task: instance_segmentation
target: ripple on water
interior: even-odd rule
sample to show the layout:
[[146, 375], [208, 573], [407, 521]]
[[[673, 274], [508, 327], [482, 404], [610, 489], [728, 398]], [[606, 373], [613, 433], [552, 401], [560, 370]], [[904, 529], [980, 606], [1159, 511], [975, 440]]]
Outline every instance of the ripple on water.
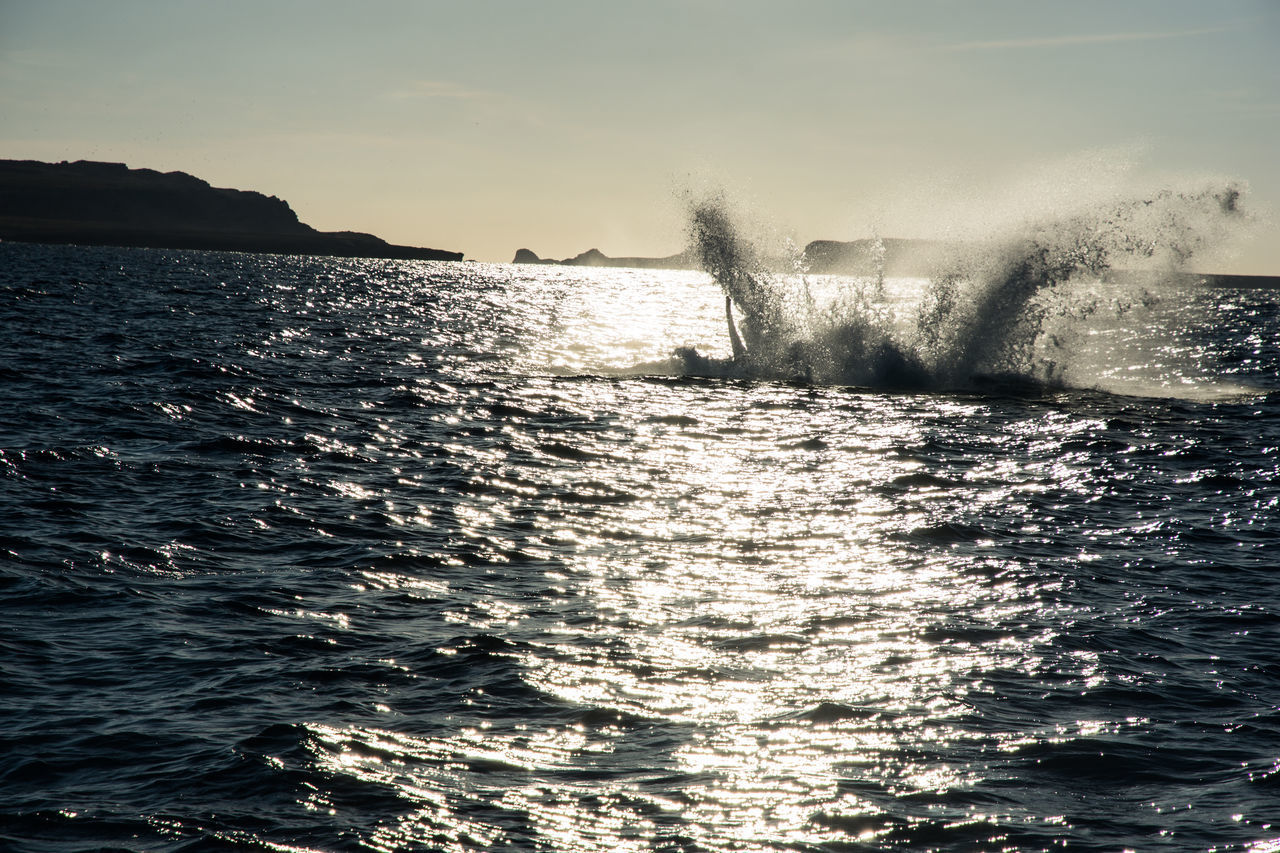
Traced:
[[[1133, 397], [1046, 387], [922, 394], [612, 373], [692, 344], [719, 358], [723, 298], [695, 274], [6, 247], [1, 251], [64, 277], [5, 269], [0, 374], [9, 390], [0, 429], [0, 632], [7, 700], [0, 709], [1, 824], [18, 849], [150, 848], [691, 850], [960, 849], [1200, 849], [1270, 843], [1276, 837], [1278, 592], [1269, 556], [1280, 502], [1274, 394], [1236, 403]], [[1273, 294], [1258, 292], [1230, 303], [1253, 319], [1213, 330], [1229, 353], [1232, 378], [1275, 375]]]

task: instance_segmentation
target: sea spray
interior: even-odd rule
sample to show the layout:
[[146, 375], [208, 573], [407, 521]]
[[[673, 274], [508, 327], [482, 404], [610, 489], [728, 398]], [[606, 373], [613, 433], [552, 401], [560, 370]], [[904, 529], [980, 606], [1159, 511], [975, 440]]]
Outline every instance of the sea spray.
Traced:
[[[930, 258], [921, 279], [886, 282], [883, 250], [869, 254], [878, 267], [869, 275], [829, 278], [784, 271], [797, 262], [770, 263], [742, 232], [720, 196], [691, 203], [688, 228], [693, 251], [738, 313], [745, 352], [735, 351], [735, 366], [744, 376], [870, 386], [928, 388], [963, 387], [984, 376], [998, 375], [1040, 382], [1061, 381], [1070, 374], [1072, 327], [1103, 306], [1100, 285], [1117, 271], [1149, 272], [1153, 285], [1179, 271], [1202, 252], [1223, 242], [1243, 220], [1240, 186], [1225, 183], [1186, 190], [1167, 189], [1139, 197], [1116, 200], [1076, 214], [1032, 220], [1007, 233], [954, 245]], [[1067, 296], [1067, 286], [1083, 284], [1093, 297]], [[1110, 309], [1123, 311], [1136, 303], [1111, 302]]]
[[[692, 203], [690, 210], [690, 233], [694, 254], [739, 312], [744, 354], [734, 353], [741, 373], [754, 377], [863, 384], [887, 384], [904, 378], [915, 384], [924, 380], [920, 368], [889, 334], [889, 316], [880, 304], [883, 294], [877, 287], [865, 288], [863, 282], [852, 281], [838, 293], [816, 296], [810, 277], [790, 271], [801, 267], [799, 252], [780, 260], [763, 258], [754, 243], [744, 238], [721, 197]], [[882, 276], [875, 281], [882, 286]]]

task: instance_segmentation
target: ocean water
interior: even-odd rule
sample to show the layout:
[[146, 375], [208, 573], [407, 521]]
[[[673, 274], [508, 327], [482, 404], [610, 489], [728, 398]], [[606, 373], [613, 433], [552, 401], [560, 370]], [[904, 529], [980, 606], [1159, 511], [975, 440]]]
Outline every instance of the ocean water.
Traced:
[[[1280, 293], [1167, 280], [1104, 281], [1092, 260], [1054, 261], [1041, 244], [1012, 263], [968, 265], [959, 274], [900, 281], [766, 274], [732, 251], [700, 273], [0, 245], [0, 846], [7, 850], [533, 851], [1280, 850]], [[745, 248], [708, 213], [704, 249]], [[747, 352], [734, 360], [725, 320], [727, 293]]]

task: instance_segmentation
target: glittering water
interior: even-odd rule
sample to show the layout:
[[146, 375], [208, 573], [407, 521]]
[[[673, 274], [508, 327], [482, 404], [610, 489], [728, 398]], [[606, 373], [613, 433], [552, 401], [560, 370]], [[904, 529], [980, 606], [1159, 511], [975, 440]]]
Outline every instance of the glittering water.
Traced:
[[691, 345], [713, 360], [729, 359], [721, 290], [704, 274], [344, 260], [0, 245], [0, 845], [16, 850], [1056, 850], [1280, 850], [1280, 393], [1280, 293], [1181, 286], [1079, 284], [1054, 304], [1092, 306], [1060, 314], [1054, 383], [994, 378], [910, 392], [758, 379], [681, 377], [672, 350]]

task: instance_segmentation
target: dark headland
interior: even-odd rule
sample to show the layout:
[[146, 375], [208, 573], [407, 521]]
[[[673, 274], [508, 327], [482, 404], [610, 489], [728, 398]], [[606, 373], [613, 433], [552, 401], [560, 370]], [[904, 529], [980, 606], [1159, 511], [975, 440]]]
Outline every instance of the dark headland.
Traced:
[[462, 260], [462, 253], [436, 249], [392, 245], [373, 235], [355, 232], [321, 232], [301, 222], [286, 201], [256, 192], [212, 187], [209, 183], [186, 173], [127, 168], [126, 164], [85, 161], [52, 163], [0, 159], [0, 240], [24, 242], [180, 249], [192, 249], [398, 259]]

